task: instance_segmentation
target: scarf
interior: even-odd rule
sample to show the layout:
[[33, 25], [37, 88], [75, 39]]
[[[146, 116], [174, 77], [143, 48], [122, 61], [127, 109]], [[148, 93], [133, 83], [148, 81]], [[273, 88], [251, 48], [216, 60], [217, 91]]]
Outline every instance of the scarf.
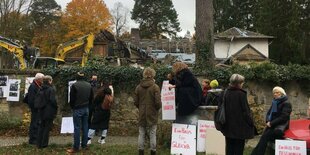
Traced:
[[275, 113], [279, 111], [277, 111], [278, 109], [277, 108], [278, 104], [283, 102], [283, 101], [287, 100], [287, 96], [282, 96], [282, 97], [275, 99], [272, 100], [272, 106], [270, 112], [268, 116], [268, 119], [266, 120], [271, 121], [272, 119], [272, 113]]

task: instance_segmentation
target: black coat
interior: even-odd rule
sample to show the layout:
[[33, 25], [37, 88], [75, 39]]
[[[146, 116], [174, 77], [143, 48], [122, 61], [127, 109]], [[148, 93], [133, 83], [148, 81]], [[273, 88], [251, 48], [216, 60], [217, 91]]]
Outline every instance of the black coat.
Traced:
[[[247, 99], [247, 93], [245, 90], [237, 88], [231, 87], [230, 86], [227, 90], [225, 97], [225, 106], [226, 122], [224, 128], [222, 132], [225, 137], [237, 139], [248, 139], [253, 138], [255, 133], [255, 129], [251, 111], [250, 110]], [[223, 92], [220, 97], [220, 101], [222, 101], [224, 92]]]
[[43, 120], [50, 120], [55, 118], [57, 113], [58, 106], [57, 105], [56, 99], [55, 90], [52, 86], [47, 84], [43, 84], [42, 89], [41, 91], [45, 92], [43, 93], [46, 98], [46, 105], [41, 109], [39, 109], [40, 117]]
[[188, 69], [184, 69], [182, 70], [176, 74], [176, 94], [177, 114], [180, 115], [188, 115], [195, 111], [197, 108], [201, 103], [202, 94], [202, 90], [200, 85], [198, 81], [191, 72]]
[[88, 107], [89, 103], [92, 103], [93, 99], [93, 91], [89, 82], [87, 82], [84, 80], [76, 80], [78, 81], [71, 86], [70, 95], [70, 103], [69, 103], [72, 109], [78, 109], [86, 107]]
[[93, 114], [93, 119], [92, 117], [90, 128], [93, 129], [101, 130], [104, 129], [108, 129], [109, 127], [110, 116], [111, 114], [110, 109], [103, 109], [101, 105], [103, 102], [104, 98], [106, 94], [103, 96], [97, 95], [94, 100], [94, 102], [95, 110]]
[[30, 85], [28, 89], [28, 95], [27, 93], [28, 97], [28, 103], [27, 101], [29, 108], [34, 110], [35, 109], [34, 107], [34, 103], [35, 97], [37, 93], [41, 87], [41, 86], [38, 85], [36, 81], [37, 80], [33, 80], [33, 81]]
[[[277, 112], [273, 112], [272, 114], [272, 118], [270, 122], [271, 127], [273, 128], [277, 126], [278, 125], [283, 124], [288, 121], [290, 120], [290, 115], [292, 111], [292, 107], [287, 98], [286, 96], [284, 99], [280, 101], [281, 102], [277, 104]], [[267, 123], [267, 119], [271, 111], [272, 106], [271, 106], [266, 115], [266, 121]], [[290, 126], [285, 127], [287, 128]]]

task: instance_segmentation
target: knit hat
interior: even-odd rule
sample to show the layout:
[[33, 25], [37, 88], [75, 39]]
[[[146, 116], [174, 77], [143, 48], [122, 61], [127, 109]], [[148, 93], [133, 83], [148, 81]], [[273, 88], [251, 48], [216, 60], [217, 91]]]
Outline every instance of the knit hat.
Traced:
[[217, 80], [212, 80], [210, 83], [210, 87], [213, 88], [215, 88], [219, 86], [219, 84]]
[[275, 87], [274, 87], [272, 92], [274, 93], [276, 91], [280, 92], [283, 96], [286, 96], [286, 92], [285, 91], [282, 87], [277, 86]]

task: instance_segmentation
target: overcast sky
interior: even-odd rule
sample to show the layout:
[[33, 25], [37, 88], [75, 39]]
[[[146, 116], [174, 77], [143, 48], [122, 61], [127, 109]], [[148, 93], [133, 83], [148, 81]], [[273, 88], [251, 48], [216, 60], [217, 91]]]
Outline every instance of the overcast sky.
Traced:
[[[178, 17], [180, 24], [182, 31], [177, 35], [184, 36], [188, 29], [192, 35], [194, 31], [195, 19], [195, 0], [172, 0], [173, 2], [174, 7], [178, 14]], [[132, 11], [134, 4], [134, 0], [104, 0], [109, 10], [111, 10], [116, 2], [120, 2], [131, 11]], [[56, 1], [62, 8], [64, 10], [67, 4], [68, 3], [72, 1], [70, 0], [56, 0]], [[130, 20], [128, 24], [129, 29], [132, 28], [136, 28], [139, 26], [134, 21]]]

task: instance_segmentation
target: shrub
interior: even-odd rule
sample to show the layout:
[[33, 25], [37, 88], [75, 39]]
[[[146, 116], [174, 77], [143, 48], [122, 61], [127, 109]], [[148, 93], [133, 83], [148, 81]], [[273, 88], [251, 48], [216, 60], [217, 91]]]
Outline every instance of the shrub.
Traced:
[[19, 118], [14, 116], [10, 116], [8, 113], [1, 112], [0, 115], [0, 130], [5, 130], [17, 128], [21, 126], [22, 124], [22, 119]]

